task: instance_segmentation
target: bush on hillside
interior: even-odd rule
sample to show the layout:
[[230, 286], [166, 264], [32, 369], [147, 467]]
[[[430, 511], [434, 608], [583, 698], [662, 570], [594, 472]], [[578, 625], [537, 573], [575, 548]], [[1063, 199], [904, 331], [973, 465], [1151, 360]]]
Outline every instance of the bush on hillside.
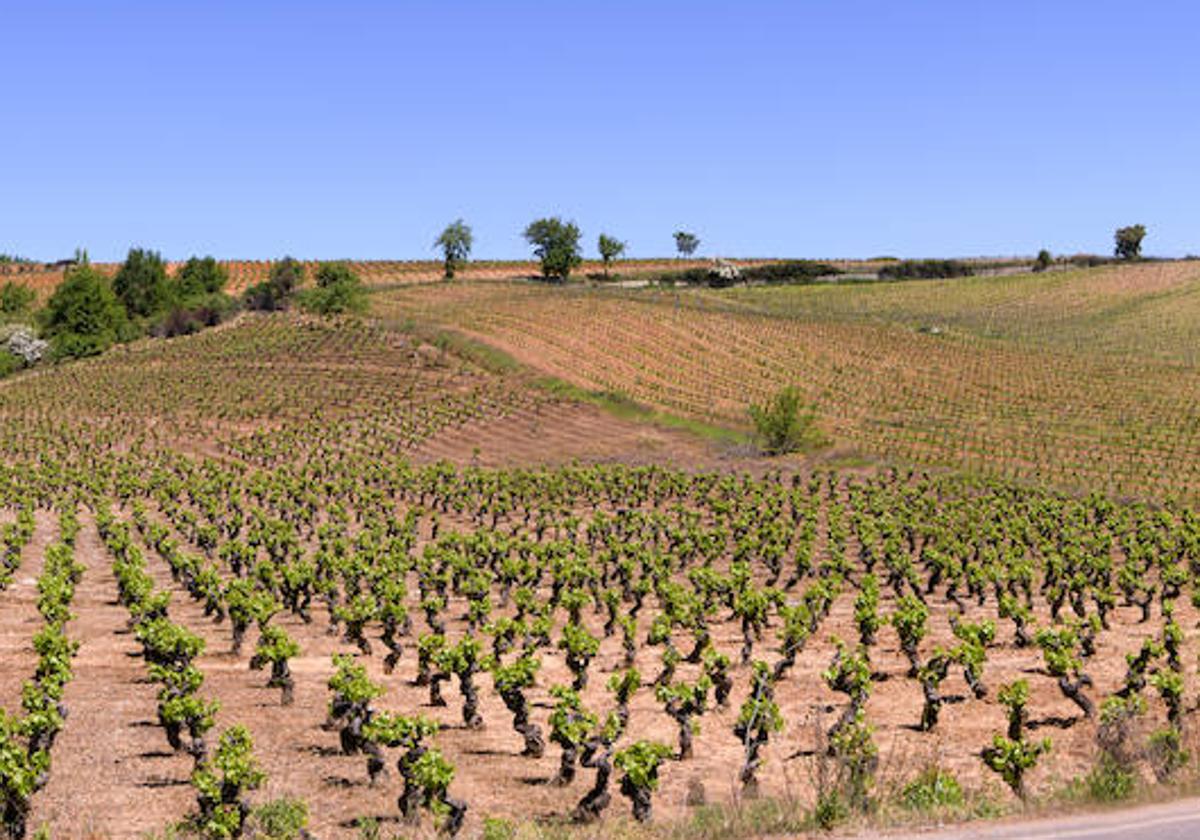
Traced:
[[203, 258], [192, 257], [179, 269], [174, 278], [172, 293], [175, 300], [182, 301], [223, 293], [228, 281], [228, 271], [214, 257], [208, 256]]
[[303, 283], [305, 276], [305, 268], [303, 264], [291, 257], [286, 257], [272, 265], [270, 272], [269, 279], [248, 288], [243, 295], [244, 304], [248, 309], [260, 311], [276, 311], [288, 308], [297, 288]]
[[770, 401], [763, 405], [750, 405], [749, 412], [761, 448], [767, 455], [779, 455], [816, 447], [823, 443], [823, 437], [816, 425], [816, 414], [813, 408], [804, 404], [799, 390], [793, 386], [788, 386], [779, 391]]
[[755, 282], [773, 284], [806, 284], [814, 282], [819, 278], [834, 276], [844, 273], [835, 267], [826, 263], [809, 260], [791, 260], [750, 267], [740, 267], [724, 260], [716, 259], [709, 268], [693, 268], [657, 273], [653, 279], [661, 284], [703, 285], [713, 287], [725, 287], [741, 283]]
[[22, 369], [24, 366], [20, 358], [4, 349], [0, 348], [0, 380]]
[[115, 343], [133, 338], [137, 333], [128, 320], [125, 309], [115, 294], [107, 278], [87, 263], [68, 272], [49, 300], [42, 313], [43, 333], [50, 341], [55, 358], [76, 358], [99, 354]]
[[365, 289], [359, 277], [343, 262], [331, 262], [320, 264], [316, 274], [316, 287], [302, 292], [299, 298], [300, 305], [308, 311], [323, 315], [345, 314], [362, 312], [366, 307]]
[[1089, 268], [1111, 264], [1115, 262], [1115, 258], [1091, 254], [1078, 254], [1060, 258], [1063, 261], [1075, 267], [1084, 268]]
[[30, 311], [36, 299], [36, 295], [34, 291], [26, 286], [13, 281], [9, 281], [0, 286], [0, 315], [9, 317], [22, 315]]
[[972, 276], [975, 272], [972, 266], [964, 262], [956, 260], [905, 260], [882, 267], [878, 273], [879, 279], [945, 279]]
[[809, 283], [819, 278], [839, 275], [843, 273], [840, 269], [826, 263], [812, 260], [788, 260], [780, 262], [743, 268], [741, 271], [744, 281], [783, 284], [798, 284]]
[[159, 252], [134, 248], [129, 250], [126, 260], [118, 270], [112, 282], [112, 290], [124, 306], [130, 318], [143, 318], [157, 314], [167, 306], [170, 296], [170, 289], [165, 264]]
[[169, 338], [196, 333], [205, 328], [217, 326], [239, 310], [239, 302], [222, 292], [204, 295], [190, 297], [174, 305], [151, 329], [151, 334], [157, 337]]

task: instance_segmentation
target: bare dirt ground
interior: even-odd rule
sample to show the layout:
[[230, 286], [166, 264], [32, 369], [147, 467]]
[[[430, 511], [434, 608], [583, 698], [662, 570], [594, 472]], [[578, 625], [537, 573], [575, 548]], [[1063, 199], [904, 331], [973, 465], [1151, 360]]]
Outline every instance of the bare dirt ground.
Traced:
[[457, 464], [490, 467], [510, 467], [565, 463], [575, 459], [582, 461], [614, 461], [637, 464], [653, 463], [695, 469], [730, 463], [730, 457], [718, 447], [703, 441], [689, 433], [616, 418], [595, 405], [558, 403], [517, 410], [503, 418], [469, 423], [443, 431], [423, 443], [413, 454], [414, 461], [447, 460]]
[[[154, 719], [154, 693], [127, 629], [124, 609], [115, 603], [116, 585], [90, 517], [84, 518], [76, 555], [88, 568], [76, 594], [70, 635], [83, 641], [66, 698], [71, 713], [55, 750], [51, 784], [36, 796], [31, 826], [49, 821], [56, 837], [133, 837], [176, 820], [194, 809], [190, 758], [172, 753]], [[290, 615], [277, 618], [300, 643], [304, 653], [292, 663], [297, 682], [295, 706], [280, 707], [277, 690], [265, 688], [266, 674], [247, 669], [256, 634], [249, 633], [241, 656], [231, 655], [229, 624], [216, 625], [172, 582], [164, 563], [148, 548], [145, 553], [159, 585], [174, 592], [170, 615], [204, 637], [208, 650], [198, 662], [207, 679], [201, 694], [221, 699], [220, 726], [246, 724], [270, 781], [255, 799], [300, 795], [310, 804], [313, 831], [320, 838], [351, 838], [359, 817], [379, 818], [389, 834], [397, 831], [399, 779], [395, 772], [377, 788], [368, 786], [364, 757], [340, 755], [336, 733], [324, 729], [332, 653], [352, 651], [352, 646], [327, 633], [325, 609], [314, 609], [314, 623], [307, 625]], [[1004, 724], [1003, 709], [995, 702], [995, 687], [1021, 676], [1030, 680], [1034, 733], [1054, 739], [1053, 756], [1033, 774], [1033, 788], [1043, 790], [1085, 769], [1092, 755], [1094, 730], [1040, 670], [1040, 654], [1012, 646], [1011, 629], [1002, 625], [984, 675], [992, 691], [984, 701], [975, 701], [957, 671], [943, 685], [944, 694], [962, 699], [946, 706], [936, 735], [915, 732], [922, 704], [919, 684], [905, 677], [907, 665], [889, 629], [872, 653], [876, 680], [867, 711], [881, 749], [881, 785], [909, 779], [931, 760], [952, 771], [971, 789], [995, 785], [977, 753]], [[519, 757], [522, 743], [485, 673], [478, 678], [486, 727], [475, 732], [462, 728], [457, 685], [445, 686], [446, 708], [429, 707], [427, 690], [412, 685], [416, 658], [412, 637], [394, 674], [383, 675], [380, 655], [363, 659], [373, 679], [387, 687], [376, 708], [425, 714], [444, 724], [436, 742], [459, 769], [451, 792], [469, 802], [468, 836], [479, 830], [484, 815], [559, 822], [591, 785], [592, 772], [584, 770], [564, 789], [546, 785], [558, 767], [559, 749], [551, 744], [540, 760]], [[833, 655], [833, 638], [854, 639], [852, 593], [842, 597], [777, 694], [787, 725], [767, 751], [768, 763], [761, 777], [765, 794], [810, 799], [816, 734], [841, 710], [843, 698], [830, 692], [819, 675]], [[699, 784], [710, 800], [733, 801], [742, 747], [731, 730], [748, 683], [744, 669], [737, 669], [731, 706], [702, 716], [695, 759], [666, 764], [654, 807], [659, 820], [685, 817], [688, 793]], [[1091, 695], [1098, 699], [1117, 687], [1123, 674], [1122, 655], [1159, 627], [1158, 621], [1137, 625], [1135, 611], [1119, 608], [1088, 669], [1097, 684]], [[634, 701], [629, 739], [652, 737], [674, 745], [677, 729], [646, 689]], [[620, 643], [616, 636], [603, 642], [584, 696], [586, 706], [603, 714], [612, 705], [603, 683], [620, 662]], [[537, 687], [530, 692], [533, 719], [548, 733], [549, 685], [569, 682], [569, 673], [558, 651], [545, 651]], [[32, 666], [32, 652], [12, 643], [14, 635], [27, 643], [32, 627], [5, 625], [6, 661]], [[945, 605], [933, 607], [925, 650], [951, 641]], [[720, 649], [734, 655], [742, 638], [735, 622], [714, 624], [714, 640]], [[642, 646], [637, 663], [647, 681], [658, 672], [657, 650]], [[451, 639], [463, 633], [464, 603], [454, 600], [448, 610]], [[756, 655], [774, 659], [771, 631], [756, 648]], [[629, 805], [614, 790], [611, 814], [625, 814]], [[1194, 627], [1195, 610], [1180, 603], [1180, 622]], [[679, 678], [694, 679], [695, 666], [681, 665]], [[39, 522], [38, 539], [46, 540], [51, 522]], [[600, 633], [598, 616], [589, 617], [592, 633]], [[5, 682], [15, 682], [6, 666]]]

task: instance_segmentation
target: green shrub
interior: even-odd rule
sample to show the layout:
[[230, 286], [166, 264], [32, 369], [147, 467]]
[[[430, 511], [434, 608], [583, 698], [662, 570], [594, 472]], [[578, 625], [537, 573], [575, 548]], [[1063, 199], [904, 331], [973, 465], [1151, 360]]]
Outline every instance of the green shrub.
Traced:
[[1137, 778], [1134, 772], [1106, 753], [1101, 753], [1099, 760], [1085, 778], [1084, 785], [1089, 799], [1100, 802], [1118, 802], [1129, 798], [1136, 788]]
[[877, 272], [880, 279], [944, 279], [971, 276], [975, 273], [972, 266], [958, 260], [906, 260], [886, 265]]
[[316, 287], [302, 292], [299, 297], [300, 304], [305, 310], [322, 315], [332, 315], [362, 312], [366, 307], [365, 291], [359, 278], [345, 262], [321, 263], [316, 274]]
[[0, 315], [9, 316], [21, 315], [29, 311], [36, 299], [36, 295], [33, 290], [14, 281], [9, 281], [0, 286]]
[[302, 284], [305, 277], [305, 268], [303, 264], [291, 257], [286, 257], [272, 265], [269, 279], [250, 287], [244, 292], [243, 301], [248, 309], [262, 311], [276, 311], [288, 308], [297, 288]]
[[8, 376], [20, 370], [24, 367], [23, 361], [17, 356], [3, 349], [0, 349], [0, 379]]
[[55, 358], [75, 358], [99, 354], [118, 341], [131, 340], [138, 332], [130, 325], [123, 306], [114, 293], [108, 279], [86, 263], [69, 272], [50, 298], [42, 314], [43, 334], [50, 340]]
[[940, 808], [953, 808], [961, 806], [964, 800], [963, 791], [958, 781], [952, 774], [937, 767], [930, 767], [922, 772], [918, 777], [904, 787], [901, 793], [900, 802], [903, 807], [912, 811], [924, 812]]
[[170, 291], [165, 264], [159, 252], [134, 248], [129, 251], [125, 261], [117, 272], [112, 283], [113, 290], [131, 318], [148, 317], [162, 310], [168, 303]]
[[780, 262], [741, 268], [742, 280], [769, 283], [781, 283], [797, 284], [810, 283], [818, 278], [839, 275], [843, 273], [840, 269], [826, 263], [809, 260], [789, 260]]
[[769, 455], [785, 454], [818, 446], [824, 441], [817, 426], [815, 411], [802, 403], [800, 392], [792, 385], [781, 390], [765, 405], [752, 405], [748, 410], [762, 449]]
[[484, 819], [481, 834], [482, 840], [513, 840], [516, 836], [517, 832], [516, 827], [511, 821], [505, 819], [489, 817]]
[[264, 840], [294, 840], [301, 836], [308, 824], [309, 816], [308, 806], [303, 799], [283, 797], [265, 803], [255, 808], [250, 817], [250, 836]]
[[840, 790], [835, 788], [819, 793], [813, 813], [813, 819], [817, 826], [823, 830], [830, 831], [849, 818], [849, 808]]
[[236, 300], [225, 294], [218, 292], [186, 299], [172, 306], [169, 310], [151, 329], [151, 334], [160, 337], [172, 337], [193, 334], [205, 328], [215, 326], [226, 320], [238, 311], [239, 305]]
[[181, 301], [193, 298], [216, 294], [223, 292], [228, 281], [228, 271], [212, 257], [208, 256], [204, 258], [192, 257], [179, 269], [174, 278], [172, 292], [175, 298]]

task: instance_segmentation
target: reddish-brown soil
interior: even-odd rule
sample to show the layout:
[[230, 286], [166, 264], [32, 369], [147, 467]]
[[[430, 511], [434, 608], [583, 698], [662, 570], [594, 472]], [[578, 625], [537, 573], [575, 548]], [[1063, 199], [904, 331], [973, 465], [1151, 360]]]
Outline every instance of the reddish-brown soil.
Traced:
[[[76, 553], [88, 569], [77, 591], [69, 634], [83, 641], [66, 697], [71, 713], [55, 750], [51, 784], [36, 796], [32, 825], [51, 823], [56, 837], [133, 837], [177, 819], [194, 808], [189, 757], [173, 754], [154, 721], [155, 687], [144, 680], [144, 668], [126, 626], [126, 612], [115, 603], [116, 584], [90, 518], [85, 518]], [[254, 736], [255, 751], [271, 779], [255, 799], [300, 795], [310, 804], [313, 831], [321, 838], [353, 837], [357, 817], [376, 817], [393, 827], [399, 783], [395, 770], [379, 787], [368, 787], [364, 758], [339, 755], [336, 733], [324, 730], [332, 652], [350, 652], [353, 647], [326, 633], [325, 610], [315, 609], [313, 625], [285, 615], [280, 623], [302, 644], [303, 655], [292, 662], [297, 682], [295, 706], [280, 707], [277, 690], [264, 688], [265, 674], [247, 669], [255, 634], [250, 632], [241, 657], [231, 655], [228, 624], [216, 625], [171, 580], [164, 563], [146, 549], [157, 584], [174, 592], [170, 615], [206, 638], [207, 651], [198, 663], [207, 678], [201, 693], [221, 699], [220, 725], [245, 724]], [[1053, 757], [1033, 774], [1034, 789], [1044, 789], [1085, 769], [1093, 753], [1094, 725], [1075, 721], [1078, 711], [1040, 670], [1040, 654], [1011, 645], [1011, 627], [1000, 626], [1000, 642], [988, 658], [984, 679], [993, 691], [984, 701], [966, 699], [946, 705], [936, 735], [915, 732], [922, 704], [919, 685], [904, 676], [907, 665], [889, 628], [872, 652], [877, 679], [867, 712], [881, 750], [881, 783], [909, 778], [934, 759], [972, 788], [995, 784], [977, 753], [1004, 724], [1003, 710], [994, 699], [997, 685], [1021, 677], [1030, 679], [1034, 734], [1053, 738]], [[559, 749], [551, 744], [540, 761], [519, 757], [521, 742], [487, 675], [480, 676], [484, 730], [462, 729], [459, 691], [447, 684], [445, 709], [428, 707], [427, 689], [411, 686], [416, 659], [411, 637], [395, 674], [383, 675], [380, 654], [365, 660], [372, 677], [387, 687], [376, 707], [428, 715], [445, 725], [437, 743], [459, 769], [451, 791], [471, 804], [468, 829], [477, 830], [484, 815], [559, 821], [591, 785], [592, 772], [584, 770], [565, 789], [546, 786], [558, 767]], [[816, 728], [830, 724], [845, 699], [830, 692], [819, 675], [833, 654], [833, 638], [854, 639], [852, 594], [844, 594], [777, 694], [787, 725], [770, 747], [762, 779], [766, 794], [811, 799]], [[742, 748], [731, 730], [748, 683], [744, 669], [737, 670], [731, 707], [703, 715], [694, 759], [666, 764], [654, 806], [660, 818], [683, 817], [689, 790], [700, 783], [711, 800], [733, 800]], [[1098, 699], [1117, 688], [1123, 675], [1123, 655], [1160, 627], [1159, 619], [1140, 626], [1133, 610], [1120, 609], [1087, 668], [1097, 684], [1090, 694]], [[32, 665], [28, 589], [9, 590], [2, 610], [5, 694]], [[677, 730], [645, 688], [635, 698], [629, 738], [651, 737], [674, 744]], [[620, 662], [619, 639], [604, 641], [584, 696], [587, 707], [603, 712], [612, 705], [603, 683]], [[534, 721], [546, 729], [550, 685], [570, 681], [561, 653], [547, 650], [537, 687], [530, 692]], [[931, 605], [930, 633], [921, 650], [952, 643], [946, 606]], [[741, 642], [735, 622], [714, 626], [717, 646], [734, 656]], [[637, 663], [648, 681], [659, 671], [656, 649], [641, 647]], [[462, 634], [464, 603], [453, 600], [448, 610], [451, 638]], [[944, 695], [971, 697], [957, 670], [943, 683]], [[35, 546], [51, 537], [52, 521], [40, 520]], [[755, 653], [774, 659], [770, 630]], [[1195, 626], [1195, 610], [1180, 603], [1183, 626]], [[611, 814], [628, 813], [614, 786]], [[679, 677], [694, 678], [694, 666], [681, 665]], [[596, 617], [589, 618], [593, 633], [601, 630]]]

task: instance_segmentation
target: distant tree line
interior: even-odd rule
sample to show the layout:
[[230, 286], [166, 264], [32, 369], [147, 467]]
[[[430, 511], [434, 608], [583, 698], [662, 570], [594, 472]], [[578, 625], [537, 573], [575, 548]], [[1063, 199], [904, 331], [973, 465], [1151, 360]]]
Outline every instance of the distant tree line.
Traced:
[[297, 307], [322, 315], [357, 313], [365, 310], [365, 288], [346, 262], [326, 262], [316, 267], [312, 287], [306, 285], [306, 267], [290, 256], [273, 264], [268, 279], [235, 298], [225, 291], [229, 281], [228, 270], [213, 257], [192, 257], [172, 274], [159, 252], [134, 247], [111, 278], [93, 266], [81, 250], [44, 306], [37, 310], [35, 292], [14, 280], [0, 286], [0, 376], [39, 362], [44, 354], [53, 359], [79, 358], [99, 354], [116, 344], [147, 336], [168, 337], [186, 335], [219, 324], [241, 309], [272, 311]]
[[[346, 262], [327, 262], [317, 265], [310, 285], [305, 264], [289, 256], [272, 264], [268, 278], [246, 290], [239, 299], [227, 294], [228, 270], [212, 257], [192, 257], [171, 275], [160, 252], [132, 247], [112, 279], [92, 266], [85, 250], [77, 249], [73, 258], [55, 265], [67, 265], [63, 280], [40, 310], [36, 310], [36, 294], [29, 288], [12, 280], [0, 285], [0, 376], [37, 362], [47, 350], [51, 358], [76, 358], [101, 353], [112, 345], [148, 335], [164, 337], [184, 335], [218, 324], [240, 309], [275, 311], [296, 307], [321, 315], [354, 314], [365, 310], [365, 290], [360, 279]], [[813, 260], [788, 260], [748, 268], [714, 259], [713, 265], [656, 274], [658, 282], [721, 286], [742, 282], [775, 283], [808, 283], [842, 274], [836, 266]], [[564, 282], [582, 262], [581, 231], [575, 222], [552, 216], [535, 219], [522, 231], [547, 280]], [[1031, 266], [1036, 273], [1058, 265], [1088, 267], [1116, 260], [1140, 260], [1147, 227], [1139, 223], [1115, 230], [1113, 258], [1083, 255], [1056, 258], [1044, 248]], [[983, 263], [954, 260], [891, 260], [878, 271], [879, 279], [953, 278], [969, 276], [985, 268], [1006, 266], [1011, 263]], [[475, 238], [471, 228], [461, 217], [447, 226], [433, 243], [442, 253], [445, 277], [451, 280], [470, 257]], [[602, 232], [596, 241], [606, 280], [615, 262], [625, 254], [626, 242]], [[693, 257], [701, 239], [688, 230], [677, 230], [672, 234], [679, 258]], [[0, 253], [0, 265], [32, 265], [26, 258]]]

